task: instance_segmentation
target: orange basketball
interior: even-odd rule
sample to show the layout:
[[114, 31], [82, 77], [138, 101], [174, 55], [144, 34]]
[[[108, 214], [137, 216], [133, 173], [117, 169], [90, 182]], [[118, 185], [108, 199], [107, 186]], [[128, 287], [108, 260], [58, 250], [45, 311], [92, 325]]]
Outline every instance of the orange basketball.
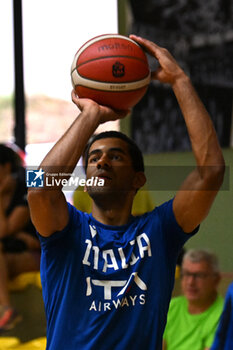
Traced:
[[106, 105], [115, 109], [129, 109], [139, 102], [145, 93], [150, 82], [150, 70], [147, 58], [142, 48], [136, 42], [125, 36], [114, 34], [105, 34], [91, 39], [84, 44], [76, 53], [71, 68], [71, 76], [72, 84], [77, 94], [81, 98], [89, 98], [102, 105]]

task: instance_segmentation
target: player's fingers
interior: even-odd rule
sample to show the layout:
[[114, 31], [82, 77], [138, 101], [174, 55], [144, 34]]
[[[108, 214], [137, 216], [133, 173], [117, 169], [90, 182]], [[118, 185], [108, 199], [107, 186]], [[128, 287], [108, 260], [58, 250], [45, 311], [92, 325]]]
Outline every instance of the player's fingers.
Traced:
[[115, 110], [108, 107], [103, 107], [106, 111], [107, 114], [112, 116], [112, 118], [116, 119], [114, 120], [121, 119], [127, 116], [131, 111], [130, 109], [124, 110]]
[[74, 89], [73, 89], [71, 93], [71, 97], [73, 102], [76, 104], [78, 103], [78, 99], [79, 99]]
[[155, 43], [149, 40], [133, 34], [131, 34], [130, 37], [133, 40], [138, 42], [139, 43], [141, 44], [139, 45], [146, 46], [152, 46], [156, 48], [160, 48], [160, 46], [159, 46]]
[[123, 119], [124, 118], [131, 112], [130, 109], [124, 110], [114, 110], [110, 108], [105, 106], [101, 106], [101, 115], [102, 115], [101, 119], [101, 123], [104, 123], [108, 121], [114, 121], [119, 119]]
[[135, 41], [147, 52], [153, 56], [154, 56], [158, 59], [160, 53], [162, 48], [160, 47], [155, 43], [147, 39], [145, 39], [141, 37], [134, 35], [130, 35], [130, 38]]
[[127, 110], [118, 110], [117, 113], [120, 119], [125, 117], [131, 113], [131, 110], [129, 109]]

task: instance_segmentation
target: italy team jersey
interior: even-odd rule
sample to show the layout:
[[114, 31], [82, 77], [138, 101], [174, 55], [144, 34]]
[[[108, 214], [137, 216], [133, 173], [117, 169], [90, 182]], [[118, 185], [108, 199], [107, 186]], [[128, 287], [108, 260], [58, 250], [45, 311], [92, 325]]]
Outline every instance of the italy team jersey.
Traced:
[[119, 226], [113, 226], [105, 225], [95, 220], [91, 214], [82, 213], [68, 203], [69, 223], [65, 229], [55, 233], [47, 238], [39, 236], [42, 248], [41, 265], [41, 279], [47, 322], [47, 350], [54, 350], [153, 350], [161, 349], [162, 337], [166, 321], [166, 317], [173, 288], [176, 262], [179, 253], [185, 241], [195, 233], [189, 234], [184, 233], [178, 225], [173, 214], [172, 200], [156, 208], [152, 211], [141, 216], [133, 217], [127, 225]]

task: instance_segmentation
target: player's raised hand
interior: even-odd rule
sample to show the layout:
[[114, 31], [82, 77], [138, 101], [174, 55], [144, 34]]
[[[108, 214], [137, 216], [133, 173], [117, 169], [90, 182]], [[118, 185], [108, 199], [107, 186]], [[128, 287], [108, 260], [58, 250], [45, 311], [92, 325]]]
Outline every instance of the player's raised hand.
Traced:
[[177, 79], [185, 77], [186, 75], [174, 58], [167, 49], [161, 47], [151, 41], [135, 35], [130, 35], [130, 38], [137, 42], [141, 46], [142, 46], [144, 50], [157, 59], [159, 63], [158, 69], [152, 73], [151, 78], [158, 80], [162, 83], [168, 83], [172, 85], [177, 81]]
[[110, 121], [112, 121], [125, 118], [130, 112], [130, 110], [114, 110], [107, 106], [103, 106], [90, 99], [84, 98], [79, 98], [76, 93], [73, 89], [71, 95], [73, 103], [78, 107], [81, 112], [85, 111], [90, 114], [96, 114], [96, 117], [99, 118], [99, 123], [101, 124]]

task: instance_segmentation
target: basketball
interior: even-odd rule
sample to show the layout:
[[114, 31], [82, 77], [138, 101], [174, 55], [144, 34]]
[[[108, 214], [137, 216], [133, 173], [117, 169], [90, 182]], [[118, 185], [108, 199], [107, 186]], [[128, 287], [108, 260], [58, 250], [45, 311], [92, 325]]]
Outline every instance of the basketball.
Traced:
[[105, 105], [118, 110], [128, 109], [134, 106], [139, 102], [146, 92], [150, 81], [150, 69], [146, 55], [142, 48], [134, 41], [125, 36], [114, 34], [105, 34], [93, 38], [82, 45], [75, 55], [71, 68], [71, 78], [73, 87], [80, 98], [89, 98], [101, 105]]

